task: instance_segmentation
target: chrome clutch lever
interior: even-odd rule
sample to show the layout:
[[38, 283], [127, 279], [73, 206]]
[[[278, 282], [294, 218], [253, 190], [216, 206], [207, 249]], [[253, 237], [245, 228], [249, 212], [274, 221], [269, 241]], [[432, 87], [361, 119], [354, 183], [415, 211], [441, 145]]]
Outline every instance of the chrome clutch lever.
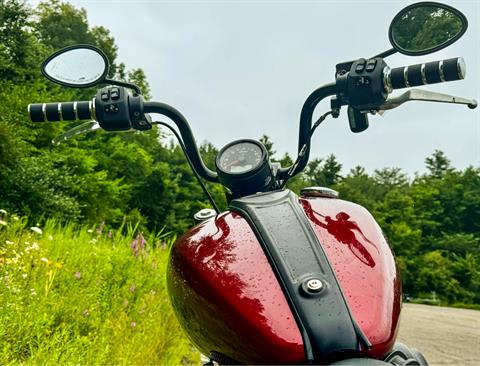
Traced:
[[396, 108], [406, 102], [411, 101], [419, 101], [438, 102], [445, 103], [462, 104], [466, 105], [471, 109], [475, 109], [478, 104], [476, 100], [463, 98], [440, 93], [417, 89], [411, 89], [397, 96], [393, 97], [387, 99], [384, 104], [380, 106], [378, 111], [380, 115], [383, 114], [384, 111]]
[[84, 123], [73, 128], [67, 131], [61, 135], [53, 139], [52, 142], [53, 145], [60, 145], [61, 143], [74, 136], [92, 131], [100, 130], [101, 128], [98, 122], [93, 120]]

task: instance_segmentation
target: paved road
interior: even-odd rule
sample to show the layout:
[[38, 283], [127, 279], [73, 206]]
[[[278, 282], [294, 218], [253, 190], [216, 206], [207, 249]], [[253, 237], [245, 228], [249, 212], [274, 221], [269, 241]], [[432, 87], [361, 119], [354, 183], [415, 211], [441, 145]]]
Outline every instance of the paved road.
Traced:
[[457, 365], [480, 366], [480, 311], [413, 304], [404, 304], [403, 308], [399, 335], [397, 340], [420, 350], [425, 356], [430, 366], [441, 365]]

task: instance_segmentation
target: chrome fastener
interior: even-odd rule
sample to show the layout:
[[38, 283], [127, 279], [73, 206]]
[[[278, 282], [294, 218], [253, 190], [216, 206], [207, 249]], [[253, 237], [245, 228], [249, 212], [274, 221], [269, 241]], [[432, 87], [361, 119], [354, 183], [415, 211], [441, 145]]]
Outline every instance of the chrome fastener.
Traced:
[[321, 280], [317, 279], [311, 279], [307, 281], [306, 286], [309, 291], [314, 292], [319, 292], [322, 290], [323, 286], [323, 284]]

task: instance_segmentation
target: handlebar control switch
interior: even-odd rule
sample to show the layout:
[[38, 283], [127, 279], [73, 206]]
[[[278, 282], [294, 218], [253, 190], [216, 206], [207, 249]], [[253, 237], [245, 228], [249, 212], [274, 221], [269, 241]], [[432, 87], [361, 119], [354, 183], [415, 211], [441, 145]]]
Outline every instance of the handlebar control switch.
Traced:
[[343, 98], [346, 103], [357, 110], [370, 110], [375, 109], [384, 103], [388, 95], [384, 87], [383, 78], [383, 69], [388, 66], [382, 58], [374, 58], [367, 60], [362, 58], [353, 63], [348, 74], [346, 84], [346, 92]]
[[129, 95], [125, 88], [121, 87], [105, 87], [98, 91], [95, 98], [95, 109], [97, 120], [102, 128], [108, 131], [120, 131], [132, 129], [132, 122], [130, 118], [128, 101]]
[[355, 72], [360, 73], [362, 73], [364, 71], [366, 63], [366, 60], [364, 59], [359, 59], [356, 63]]
[[132, 127], [137, 130], [148, 130], [152, 128], [150, 121], [144, 113], [143, 102], [143, 98], [141, 95], [135, 96], [129, 95], [128, 100], [130, 114], [130, 118], [132, 123]]
[[112, 100], [118, 100], [120, 97], [120, 93], [119, 88], [113, 87], [112, 87], [110, 91], [110, 96]]

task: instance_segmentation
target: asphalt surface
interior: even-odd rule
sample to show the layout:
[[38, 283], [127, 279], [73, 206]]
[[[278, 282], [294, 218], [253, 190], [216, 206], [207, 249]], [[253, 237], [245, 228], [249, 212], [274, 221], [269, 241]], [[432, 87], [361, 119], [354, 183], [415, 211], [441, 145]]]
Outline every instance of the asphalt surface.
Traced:
[[415, 304], [404, 304], [402, 311], [400, 330], [397, 340], [419, 350], [426, 358], [429, 364], [433, 366], [438, 365], [480, 365], [480, 311], [476, 310], [461, 309]]

